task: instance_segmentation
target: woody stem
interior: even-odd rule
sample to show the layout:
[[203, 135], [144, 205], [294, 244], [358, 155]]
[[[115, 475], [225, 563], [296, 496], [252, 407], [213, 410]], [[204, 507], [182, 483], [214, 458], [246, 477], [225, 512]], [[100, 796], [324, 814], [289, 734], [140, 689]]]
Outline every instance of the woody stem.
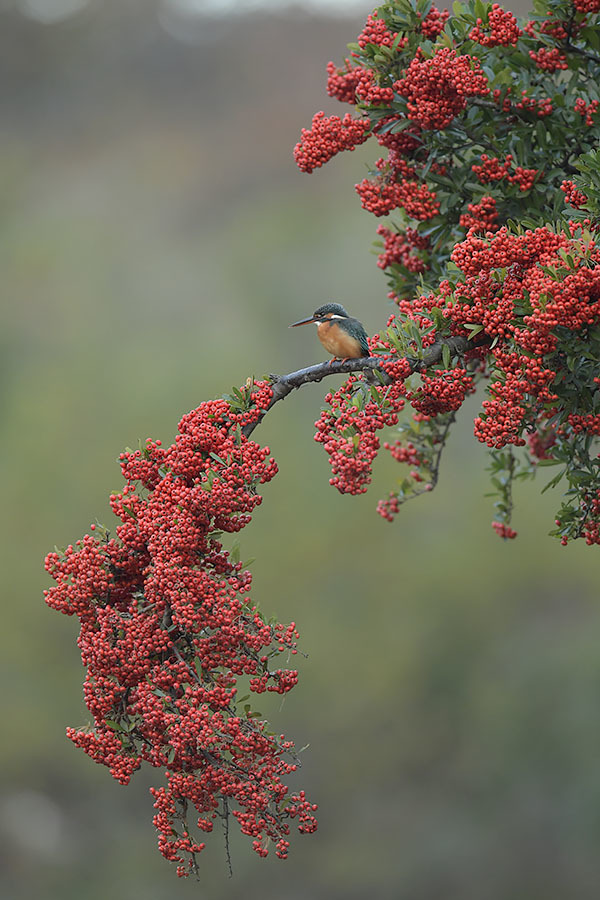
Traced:
[[[368, 370], [375, 370], [379, 372], [384, 384], [389, 384], [392, 380], [385, 370], [382, 359], [376, 356], [322, 362], [284, 375], [270, 375], [273, 391], [273, 395], [268, 407], [260, 415], [256, 421], [244, 427], [241, 432], [248, 438], [261, 422], [268, 411], [278, 402], [286, 397], [294, 390], [306, 384], [319, 382], [324, 378], [332, 375], [347, 374]], [[412, 372], [424, 371], [441, 360], [444, 346], [448, 346], [452, 356], [460, 355], [475, 347], [475, 343], [462, 336], [455, 336], [438, 340], [427, 349], [421, 358], [408, 358]]]

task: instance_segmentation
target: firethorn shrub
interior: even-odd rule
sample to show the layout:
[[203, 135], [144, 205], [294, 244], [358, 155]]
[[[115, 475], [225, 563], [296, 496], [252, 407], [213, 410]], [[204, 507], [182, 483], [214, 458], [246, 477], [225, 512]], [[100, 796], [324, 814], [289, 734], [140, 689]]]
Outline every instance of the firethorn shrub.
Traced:
[[[353, 373], [341, 387], [327, 394], [315, 435], [332, 462], [331, 484], [345, 494], [366, 491], [383, 429], [389, 432], [383, 446], [407, 471], [377, 508], [391, 522], [405, 500], [435, 488], [443, 449], [458, 410], [470, 394], [483, 392], [473, 434], [489, 449], [492, 484], [497, 496], [494, 531], [512, 539], [513, 482], [547, 466], [557, 471], [546, 486], [566, 485], [554, 532], [563, 544], [582, 537], [588, 544], [600, 544], [599, 438], [600, 434], [600, 156], [600, 0], [539, 0], [527, 21], [482, 0], [454, 4], [453, 16], [424, 0], [394, 0], [373, 11], [343, 65], [327, 64], [327, 93], [354, 108], [341, 118], [318, 112], [294, 149], [299, 169], [312, 173], [340, 152], [370, 141], [380, 154], [356, 190], [364, 209], [387, 221], [377, 227], [378, 266], [386, 273], [392, 309], [379, 333], [370, 338], [371, 378], [349, 363], [313, 367], [316, 381], [335, 371]], [[120, 456], [125, 486], [109, 499], [118, 523], [114, 535], [98, 526], [73, 545], [48, 555], [45, 566], [57, 584], [45, 593], [48, 606], [80, 620], [79, 648], [86, 671], [83, 694], [94, 725], [67, 731], [69, 738], [124, 785], [144, 761], [165, 772], [165, 785], [152, 789], [160, 852], [184, 875], [197, 871], [204, 839], [220, 818], [227, 836], [231, 816], [262, 857], [273, 846], [278, 857], [287, 857], [292, 823], [304, 834], [316, 830], [315, 805], [286, 785], [299, 763], [292, 742], [272, 732], [253, 702], [264, 691], [285, 694], [296, 685], [298, 673], [286, 664], [297, 651], [295, 625], [266, 621], [250, 596], [251, 574], [220, 538], [245, 528], [261, 500], [258, 489], [278, 472], [269, 450], [250, 439], [283, 382], [296, 387], [313, 377], [305, 370], [277, 379], [254, 381], [183, 416], [175, 442], [166, 449], [157, 440]]]

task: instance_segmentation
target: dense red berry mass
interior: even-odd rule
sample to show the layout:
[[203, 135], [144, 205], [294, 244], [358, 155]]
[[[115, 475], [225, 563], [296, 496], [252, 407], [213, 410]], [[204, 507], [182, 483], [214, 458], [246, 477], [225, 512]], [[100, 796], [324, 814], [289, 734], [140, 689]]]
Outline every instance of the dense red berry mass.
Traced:
[[371, 126], [369, 119], [356, 119], [348, 112], [342, 120], [336, 116], [326, 117], [322, 111], [315, 114], [310, 131], [303, 128], [300, 142], [296, 146], [294, 153], [297, 164], [301, 170], [309, 173], [321, 166], [342, 150], [352, 150], [367, 139]]
[[522, 33], [515, 17], [511, 12], [503, 10], [498, 4], [493, 4], [488, 16], [487, 24], [482, 18], [478, 18], [476, 27], [472, 29], [469, 35], [470, 39], [486, 47], [515, 45]]
[[395, 89], [407, 99], [407, 115], [424, 129], [431, 130], [446, 127], [458, 113], [466, 107], [466, 98], [470, 96], [486, 96], [489, 92], [487, 79], [480, 69], [480, 63], [475, 57], [459, 56], [455, 50], [444, 47], [436, 52], [434, 56], [428, 59], [423, 57], [419, 50], [407, 69], [403, 78], [396, 82]]
[[45, 593], [48, 606], [80, 620], [79, 646], [86, 671], [83, 695], [94, 722], [93, 729], [67, 729], [69, 738], [125, 785], [143, 761], [165, 770], [167, 785], [153, 790], [160, 852], [176, 863], [181, 876], [196, 870], [196, 856], [205, 845], [192, 837], [194, 827], [210, 832], [216, 816], [234, 816], [261, 856], [274, 844], [278, 856], [286, 857], [290, 820], [295, 818], [302, 833], [316, 830], [315, 808], [302, 794], [290, 794], [284, 780], [296, 769], [292, 743], [270, 733], [250, 704], [238, 699], [238, 679], [246, 680], [248, 693], [287, 693], [297, 683], [297, 670], [274, 667], [271, 662], [284, 652], [296, 653], [296, 626], [268, 624], [250, 599], [251, 575], [222, 545], [221, 533], [235, 533], [245, 526], [262, 500], [256, 489], [273, 478], [278, 469], [268, 450], [245, 437], [241, 428], [256, 421], [271, 399], [273, 391], [267, 382], [256, 382], [237, 393], [244, 399], [237, 408], [224, 400], [208, 401], [182, 418], [175, 442], [168, 449], [150, 440], [142, 450], [120, 454], [126, 486], [109, 500], [119, 522], [115, 536], [87, 536], [63, 552], [48, 554], [46, 568], [58, 584]]
[[332, 467], [332, 477], [329, 482], [342, 493], [359, 494], [365, 492], [371, 480], [371, 468], [380, 446], [377, 431], [384, 427], [398, 424], [398, 414], [404, 405], [406, 390], [403, 379], [410, 373], [410, 367], [406, 360], [400, 360], [401, 370], [395, 372], [395, 380], [389, 388], [371, 386], [369, 396], [360, 392], [364, 385], [353, 375], [336, 393], [326, 395], [325, 400], [328, 406], [322, 413], [316, 424], [315, 440], [323, 445]]

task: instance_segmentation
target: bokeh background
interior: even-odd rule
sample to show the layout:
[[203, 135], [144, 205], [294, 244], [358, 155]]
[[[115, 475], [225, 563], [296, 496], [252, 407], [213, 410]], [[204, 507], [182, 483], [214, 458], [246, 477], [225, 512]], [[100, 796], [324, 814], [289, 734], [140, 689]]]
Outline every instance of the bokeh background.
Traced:
[[374, 333], [388, 315], [385, 280], [370, 252], [377, 222], [362, 210], [352, 186], [364, 176], [369, 144], [308, 177], [296, 171], [291, 149], [316, 110], [344, 111], [325, 94], [325, 63], [342, 60], [364, 21], [369, 4], [187, 3], [181, 0], [1, 0], [0, 5], [0, 270], [2, 274], [1, 434], [2, 536], [0, 895], [7, 900], [125, 898], [396, 898], [411, 900], [586, 900], [600, 896], [600, 611], [596, 551], [579, 545], [563, 549], [548, 537], [556, 498], [527, 483], [517, 493], [517, 541], [503, 543], [492, 532], [483, 450], [470, 435], [476, 399], [455, 430], [436, 492], [406, 507], [392, 527], [374, 513], [397, 473], [392, 461], [382, 458], [367, 497], [342, 497], [329, 487], [327, 459], [312, 437], [324, 390], [311, 385], [278, 406], [259, 430], [281, 466], [251, 527], [241, 534], [242, 558], [254, 556], [254, 596], [266, 613], [297, 622], [308, 658], [300, 662], [301, 684], [285, 699], [263, 707], [274, 725], [307, 749], [296, 782], [320, 805], [320, 828], [314, 837], [295, 836], [289, 861], [257, 859], [248, 840], [232, 836], [234, 877], [228, 878], [221, 836], [214, 833], [202, 858], [202, 881], [180, 881], [156, 850], [149, 787], [160, 775], [143, 771], [124, 789], [64, 738], [64, 726], [86, 723], [76, 623], [45, 608], [43, 555], [80, 537], [96, 519], [110, 523], [107, 495], [121, 485], [117, 453], [150, 436], [171, 442], [182, 413], [254, 375], [288, 371], [322, 359], [313, 331], [289, 332], [286, 326], [329, 298], [341, 301]]

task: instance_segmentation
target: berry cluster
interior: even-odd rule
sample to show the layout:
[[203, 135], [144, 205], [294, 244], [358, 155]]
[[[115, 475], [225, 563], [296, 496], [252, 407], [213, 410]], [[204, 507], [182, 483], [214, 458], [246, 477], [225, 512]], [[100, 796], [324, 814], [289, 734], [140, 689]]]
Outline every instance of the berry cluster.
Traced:
[[407, 398], [410, 402], [412, 407], [427, 417], [436, 416], [442, 413], [457, 411], [462, 405], [466, 396], [474, 392], [473, 379], [468, 374], [466, 369], [458, 366], [448, 370], [438, 370], [431, 376], [423, 374], [421, 378], [421, 386], [416, 390], [407, 394]]
[[517, 531], [507, 524], [508, 523], [497, 521], [493, 521], [492, 526], [497, 534], [504, 539], [513, 539], [517, 537]]
[[391, 230], [385, 226], [381, 225], [377, 227], [377, 234], [384, 238], [384, 252], [379, 254], [377, 263], [380, 268], [385, 269], [392, 265], [401, 265], [410, 271], [416, 273], [423, 272], [426, 266], [420, 255], [413, 251], [427, 249], [430, 244], [429, 239], [418, 234], [416, 230], [408, 227], [405, 232]]
[[357, 102], [363, 104], [371, 106], [380, 106], [389, 107], [394, 98], [394, 89], [390, 86], [383, 86], [377, 83], [375, 79], [374, 73], [368, 70], [363, 70], [357, 82], [355, 91]]
[[416, 55], [406, 70], [404, 77], [395, 83], [394, 89], [407, 100], [407, 117], [419, 124], [422, 129], [429, 130], [445, 128], [466, 107], [467, 97], [476, 96], [487, 96], [489, 90], [487, 78], [481, 71], [478, 58], [465, 55], [460, 57], [455, 50], [445, 47], [437, 51], [433, 57], [425, 59], [419, 47]]
[[481, 156], [481, 164], [474, 164], [470, 167], [476, 175], [479, 181], [483, 184], [488, 184], [502, 179], [508, 176], [511, 167], [512, 159], [512, 155], [508, 154], [502, 164], [497, 157], [489, 157], [484, 152]]
[[[449, 10], [440, 10], [433, 4], [427, 14], [422, 20], [420, 30], [424, 36], [431, 40], [435, 39], [444, 29], [449, 17]], [[421, 17], [420, 13], [416, 14]]]
[[524, 192], [530, 190], [540, 176], [540, 171], [536, 169], [527, 169], [516, 165], [511, 174], [513, 159], [512, 154], [507, 154], [502, 164], [497, 157], [489, 157], [485, 153], [481, 155], [481, 164], [474, 164], [470, 167], [482, 184], [487, 184], [504, 179], [509, 183], [518, 185], [520, 191]]
[[531, 20], [526, 23], [523, 30], [530, 37], [539, 41], [541, 35], [546, 35], [553, 38], [557, 41], [563, 41], [568, 39], [569, 32], [573, 38], [579, 31], [582, 25], [579, 22], [575, 21], [573, 16], [569, 14], [569, 20], [556, 19], [553, 11], [548, 11], [548, 17], [539, 21], [535, 21]]
[[330, 484], [336, 487], [341, 493], [358, 494], [365, 492], [371, 480], [372, 464], [381, 446], [376, 432], [384, 427], [396, 425], [398, 421], [398, 414], [404, 407], [406, 391], [404, 380], [411, 370], [407, 361], [402, 359], [394, 373], [395, 379], [391, 386], [367, 386], [359, 376], [351, 376], [346, 383], [333, 394], [328, 393], [325, 398], [326, 406], [316, 424], [315, 440], [322, 444], [329, 457], [332, 473]]
[[484, 195], [479, 203], [472, 203], [468, 204], [468, 213], [461, 214], [459, 220], [459, 224], [468, 231], [468, 234], [475, 233], [484, 233], [488, 231], [495, 231], [498, 227], [497, 223], [498, 215], [496, 203], [495, 199], [488, 195]]
[[534, 113], [539, 118], [543, 118], [546, 116], [551, 115], [554, 109], [550, 97], [541, 97], [537, 98], [529, 96], [526, 90], [521, 91], [521, 100], [514, 104], [514, 109], [528, 110]]
[[[600, 490], [592, 492], [582, 503], [583, 513], [583, 519], [582, 536], [588, 545], [600, 545]], [[562, 541], [565, 542], [564, 536]]]
[[520, 166], [516, 166], [512, 175], [507, 176], [507, 181], [511, 184], [516, 184], [518, 187], [520, 192], [527, 192], [531, 190], [536, 182], [541, 176], [543, 173], [539, 170], [535, 168], [525, 168]]
[[397, 205], [402, 208], [409, 217], [421, 221], [426, 221], [435, 217], [439, 213], [440, 204], [435, 193], [423, 182], [405, 179], [399, 183], [397, 193]]
[[378, 16], [378, 11], [376, 10], [369, 14], [365, 25], [362, 32], [357, 36], [357, 43], [361, 49], [365, 49], [369, 44], [379, 46], [392, 47], [398, 34], [389, 32], [384, 19]]
[[360, 197], [363, 208], [379, 217], [387, 215], [394, 209], [403, 208], [408, 216], [419, 221], [425, 221], [433, 218], [438, 214], [440, 205], [436, 198], [436, 194], [430, 190], [426, 184], [413, 179], [402, 178], [399, 182], [385, 174], [377, 176], [373, 179], [366, 178], [354, 187]]
[[588, 199], [584, 193], [578, 189], [576, 184], [571, 180], [566, 179], [561, 183], [560, 188], [565, 193], [565, 202], [575, 209], [581, 209], [587, 205]]
[[388, 522], [393, 522], [400, 509], [400, 501], [398, 495], [392, 491], [387, 498], [379, 500], [377, 504], [377, 513]]
[[600, 435], [600, 414], [590, 413], [583, 415], [573, 413], [569, 413], [567, 417], [568, 424], [572, 429], [574, 433], [585, 433], [598, 436]]
[[337, 116], [326, 117], [324, 112], [320, 111], [313, 117], [311, 130], [302, 129], [302, 136], [294, 150], [294, 157], [299, 168], [303, 171], [309, 173], [316, 168], [320, 167], [338, 153], [344, 150], [352, 150], [367, 139], [371, 126], [369, 119], [356, 119], [350, 113], [346, 114], [342, 120]]
[[339, 69], [331, 60], [327, 65], [327, 94], [343, 102], [351, 104], [355, 104], [356, 100], [356, 88], [365, 70], [359, 67], [352, 67], [349, 60], [345, 59], [345, 68]]
[[400, 205], [399, 188], [397, 184], [382, 176], [378, 176], [374, 179], [366, 178], [354, 187], [360, 198], [363, 208], [378, 217], [386, 216]]
[[557, 48], [550, 49], [543, 47], [536, 51], [531, 50], [529, 53], [530, 58], [535, 62], [538, 68], [544, 71], [551, 72], [558, 70], [564, 70], [569, 67], [566, 56]]
[[485, 47], [506, 46], [514, 46], [517, 42], [522, 33], [515, 17], [511, 12], [503, 10], [496, 2], [489, 11], [487, 24], [478, 16], [476, 27], [471, 30], [469, 38]]
[[245, 437], [243, 428], [257, 421], [273, 397], [268, 382], [250, 382], [231, 398], [205, 402], [182, 418], [175, 442], [168, 449], [150, 440], [143, 449], [121, 453], [121, 467], [126, 483], [122, 491], [109, 499], [118, 521], [116, 536], [89, 534], [63, 552], [49, 553], [45, 566], [57, 584], [45, 593], [48, 606], [80, 620], [79, 646], [86, 671], [83, 696], [94, 721], [94, 729], [67, 729], [68, 737], [96, 761], [107, 766], [115, 779], [125, 785], [143, 761], [166, 772], [167, 786], [153, 790], [160, 852], [178, 865], [178, 875], [197, 870], [196, 856], [205, 845], [192, 836], [193, 826], [210, 833], [216, 818], [234, 816], [262, 856], [273, 841], [278, 856], [286, 857], [290, 818], [297, 817], [301, 832], [315, 831], [314, 808], [300, 795], [289, 795], [284, 779], [297, 768], [291, 742], [271, 734], [258, 714], [238, 696], [238, 678], [248, 679], [248, 692], [287, 693], [297, 682], [297, 670], [274, 668], [270, 662], [284, 652], [296, 654], [296, 626], [267, 623], [250, 597], [251, 575], [218, 538], [244, 528], [261, 499], [256, 489], [273, 478], [278, 469], [268, 450]]
[[600, 0], [573, 0], [573, 6], [579, 13], [588, 14], [594, 14], [600, 12]]
[[600, 101], [594, 100], [587, 104], [583, 98], [577, 98], [575, 104], [574, 108], [577, 113], [585, 118], [585, 125], [591, 128], [594, 124], [594, 120], [593, 118], [597, 111], [600, 105]]

